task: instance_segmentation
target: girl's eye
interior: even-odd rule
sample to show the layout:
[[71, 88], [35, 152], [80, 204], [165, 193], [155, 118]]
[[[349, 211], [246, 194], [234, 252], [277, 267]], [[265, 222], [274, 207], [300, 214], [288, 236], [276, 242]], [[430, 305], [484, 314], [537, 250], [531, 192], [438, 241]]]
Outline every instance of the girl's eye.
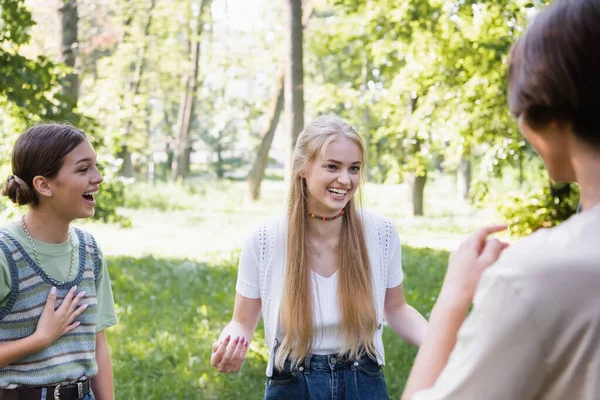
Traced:
[[336, 170], [337, 168], [337, 166], [332, 164], [328, 165], [325, 167], [330, 170]]
[[82, 168], [78, 171], [81, 172], [87, 172], [88, 170], [88, 168], [86, 167]]
[[350, 171], [353, 172], [358, 172], [360, 171], [360, 167], [356, 166], [354, 166], [350, 168]]

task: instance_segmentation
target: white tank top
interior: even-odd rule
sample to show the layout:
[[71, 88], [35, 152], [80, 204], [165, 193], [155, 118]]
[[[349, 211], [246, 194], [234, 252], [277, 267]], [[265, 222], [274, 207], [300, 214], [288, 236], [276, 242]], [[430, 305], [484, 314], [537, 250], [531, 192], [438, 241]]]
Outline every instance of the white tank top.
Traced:
[[338, 353], [342, 339], [340, 335], [341, 318], [338, 301], [338, 270], [331, 276], [326, 278], [318, 274], [311, 270], [312, 291], [313, 305], [313, 317], [314, 335], [311, 353], [320, 355], [327, 354]]

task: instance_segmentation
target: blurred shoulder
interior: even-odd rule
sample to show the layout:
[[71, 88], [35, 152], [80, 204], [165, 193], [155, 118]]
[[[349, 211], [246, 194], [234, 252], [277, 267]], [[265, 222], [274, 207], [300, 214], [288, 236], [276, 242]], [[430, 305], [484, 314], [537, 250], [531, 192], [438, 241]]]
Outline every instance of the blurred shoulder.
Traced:
[[486, 275], [510, 281], [516, 288], [532, 295], [550, 298], [559, 293], [576, 295], [574, 291], [592, 281], [596, 282], [600, 285], [600, 214], [600, 207], [595, 209], [576, 215], [556, 227], [539, 230], [513, 244], [502, 253], [496, 264], [486, 271]]

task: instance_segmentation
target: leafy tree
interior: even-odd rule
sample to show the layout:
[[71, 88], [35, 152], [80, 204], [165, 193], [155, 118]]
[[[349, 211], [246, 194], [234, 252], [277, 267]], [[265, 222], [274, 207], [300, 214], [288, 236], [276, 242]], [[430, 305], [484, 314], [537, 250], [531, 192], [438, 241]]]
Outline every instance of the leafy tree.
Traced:
[[[436, 166], [454, 169], [462, 163], [465, 174], [470, 173], [469, 163], [472, 157], [502, 145], [511, 144], [517, 156], [521, 147], [516, 126], [506, 109], [506, 56], [511, 45], [526, 22], [528, 16], [538, 3], [502, 0], [491, 2], [445, 2], [434, 0], [415, 0], [400, 2], [382, 0], [369, 2], [350, 0], [336, 0], [328, 5], [330, 12], [322, 22], [309, 46], [315, 55], [313, 75], [316, 82], [325, 84], [323, 91], [334, 95], [320, 96], [316, 108], [320, 111], [335, 112], [346, 117], [363, 131], [369, 146], [371, 176], [381, 181], [413, 177], [413, 199], [421, 199], [427, 172]], [[422, 211], [422, 204], [415, 204], [415, 213]]]

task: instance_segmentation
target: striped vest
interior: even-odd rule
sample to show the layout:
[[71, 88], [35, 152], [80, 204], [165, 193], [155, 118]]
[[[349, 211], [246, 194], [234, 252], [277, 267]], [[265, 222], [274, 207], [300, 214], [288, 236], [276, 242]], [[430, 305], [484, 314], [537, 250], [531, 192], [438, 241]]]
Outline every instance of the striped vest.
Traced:
[[[40, 352], [24, 358], [0, 369], [0, 388], [14, 388], [20, 386], [42, 386], [94, 376], [98, 371], [95, 357], [96, 335], [96, 320], [97, 304], [95, 280], [99, 273], [98, 249], [93, 237], [88, 233], [75, 229], [79, 242], [79, 254], [78, 273], [74, 280], [57, 287], [57, 300], [56, 307], [58, 307], [71, 287], [77, 285], [77, 292], [85, 291], [85, 295], [78, 305], [88, 304], [88, 308], [77, 319], [81, 324], [68, 334], [62, 336], [49, 347]], [[35, 331], [49, 292], [53, 284], [46, 274], [32, 259], [19, 243], [6, 230], [0, 230], [0, 248], [4, 253], [9, 265], [11, 277], [11, 289], [8, 302], [0, 311], [0, 344], [31, 336]]]

